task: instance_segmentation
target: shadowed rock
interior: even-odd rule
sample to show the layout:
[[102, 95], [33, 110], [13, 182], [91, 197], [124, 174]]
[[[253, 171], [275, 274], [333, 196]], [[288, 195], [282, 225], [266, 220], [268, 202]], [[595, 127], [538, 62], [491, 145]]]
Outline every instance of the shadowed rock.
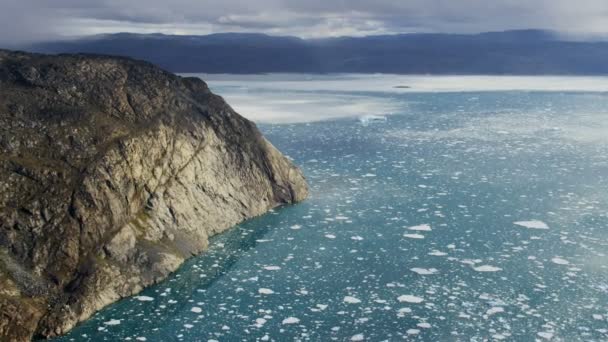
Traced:
[[77, 55], [52, 56], [0, 51], [0, 340], [15, 341], [29, 340], [32, 336], [49, 337], [62, 334], [106, 305], [163, 279], [189, 257], [205, 250], [210, 237], [244, 220], [264, 213], [274, 207], [303, 200], [307, 195], [307, 186], [301, 172], [263, 137], [253, 123], [237, 114], [201, 80], [176, 76], [146, 63], [123, 58]]

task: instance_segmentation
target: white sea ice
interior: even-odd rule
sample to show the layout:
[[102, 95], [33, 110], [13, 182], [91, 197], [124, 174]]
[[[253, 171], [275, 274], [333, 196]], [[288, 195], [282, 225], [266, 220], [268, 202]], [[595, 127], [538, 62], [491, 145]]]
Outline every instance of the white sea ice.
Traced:
[[345, 296], [343, 300], [346, 303], [352, 304], [356, 304], [361, 303], [361, 299], [360, 301], [358, 298], [351, 296]]
[[473, 267], [474, 270], [478, 272], [497, 272], [502, 270], [503, 269], [495, 266], [487, 265], [480, 265], [482, 266]]
[[424, 239], [424, 235], [418, 234], [403, 234], [403, 237], [414, 239]]
[[411, 295], [402, 295], [397, 298], [397, 300], [400, 302], [413, 303], [420, 303], [424, 301], [424, 299], [423, 298]]
[[121, 324], [121, 321], [116, 319], [112, 319], [106, 322], [103, 323], [106, 325], [111, 325], [109, 326], [117, 325]]
[[521, 226], [530, 229], [545, 229], [543, 230], [550, 229], [548, 225], [542, 221], [538, 220], [532, 220], [528, 221], [518, 221], [513, 223], [516, 225]]
[[409, 230], [418, 231], [431, 231], [432, 229], [430, 225], [428, 224], [424, 224], [420, 225], [412, 226], [408, 228]]
[[500, 313], [504, 312], [504, 308], [502, 307], [492, 307], [486, 311], [486, 315], [489, 316]]
[[570, 262], [562, 258], [558, 257], [555, 257], [551, 259], [552, 262], [559, 265], [568, 265], [569, 263]]
[[287, 317], [289, 318], [285, 318], [282, 322], [282, 324], [286, 325], [291, 324], [296, 324], [300, 322], [300, 320], [298, 318], [294, 317]]
[[355, 334], [357, 335], [353, 335], [350, 340], [353, 341], [364, 341], [364, 335], [362, 334]]
[[259, 294], [267, 295], [272, 294], [274, 294], [274, 291], [270, 289], [266, 288], [260, 288], [258, 291]]
[[266, 267], [263, 267], [265, 270], [274, 271], [282, 269], [278, 266], [264, 266]]
[[551, 340], [553, 338], [554, 334], [551, 332], [539, 332], [536, 334], [544, 339], [549, 340]]

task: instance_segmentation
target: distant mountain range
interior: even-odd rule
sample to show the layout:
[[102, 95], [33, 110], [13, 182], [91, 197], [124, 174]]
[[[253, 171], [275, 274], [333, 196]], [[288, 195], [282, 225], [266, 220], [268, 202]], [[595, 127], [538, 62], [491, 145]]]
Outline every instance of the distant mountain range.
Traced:
[[49, 53], [73, 53], [77, 52], [128, 56], [149, 61], [173, 72], [229, 73], [303, 72], [310, 73], [387, 73], [410, 74], [513, 74], [518, 75], [563, 74], [587, 75], [608, 74], [608, 41], [576, 41], [564, 39], [550, 31], [532, 30], [519, 30], [476, 34], [411, 34], [313, 39], [255, 34], [228, 33], [197, 36], [122, 33], [93, 36], [77, 40], [49, 42], [26, 46], [25, 50]]

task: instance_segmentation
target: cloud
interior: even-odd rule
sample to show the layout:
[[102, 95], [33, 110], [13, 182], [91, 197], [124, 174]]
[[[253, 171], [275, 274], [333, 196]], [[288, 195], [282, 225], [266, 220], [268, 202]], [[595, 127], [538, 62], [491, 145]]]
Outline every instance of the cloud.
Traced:
[[504, 0], [500, 1], [472, 0], [257, 0], [171, 0], [99, 0], [93, 1], [71, 0], [0, 0], [0, 43], [5, 44], [53, 39], [59, 37], [116, 32], [159, 32], [171, 34], [206, 34], [214, 32], [262, 32], [272, 34], [310, 37], [415, 32], [442, 32], [465, 33], [513, 29], [534, 28], [549, 29], [567, 33], [604, 36], [608, 35], [608, 2], [604, 0]]

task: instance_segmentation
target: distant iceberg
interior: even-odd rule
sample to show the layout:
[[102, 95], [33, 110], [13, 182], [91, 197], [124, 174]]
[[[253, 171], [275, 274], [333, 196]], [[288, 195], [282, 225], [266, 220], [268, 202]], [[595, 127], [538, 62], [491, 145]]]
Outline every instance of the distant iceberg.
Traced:
[[360, 117], [359, 120], [364, 126], [375, 123], [383, 123], [387, 122], [387, 120], [386, 116], [378, 115], [367, 115]]

